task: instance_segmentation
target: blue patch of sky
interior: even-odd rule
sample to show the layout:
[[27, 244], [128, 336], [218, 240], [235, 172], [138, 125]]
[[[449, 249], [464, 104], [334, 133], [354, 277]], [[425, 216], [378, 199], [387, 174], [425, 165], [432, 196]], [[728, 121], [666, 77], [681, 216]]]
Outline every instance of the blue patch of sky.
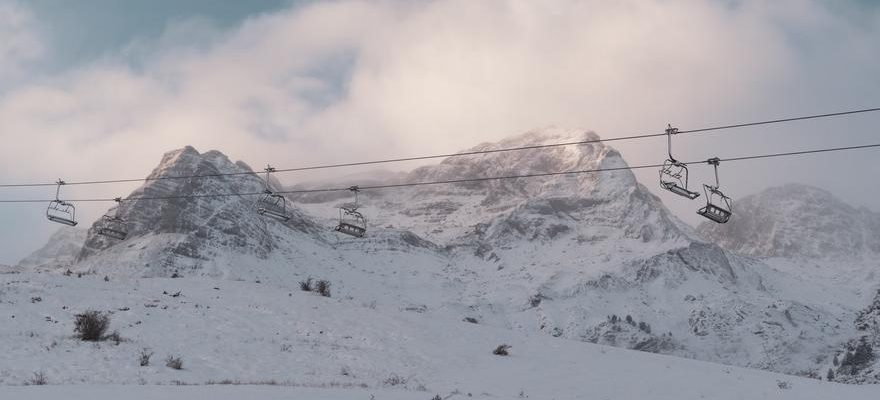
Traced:
[[161, 37], [171, 23], [192, 19], [204, 19], [221, 30], [234, 27], [249, 17], [290, 7], [302, 2], [291, 0], [258, 0], [236, 1], [200, 0], [85, 0], [70, 1], [61, 0], [31, 0], [24, 3], [34, 14], [49, 45], [52, 56], [50, 65], [44, 65], [45, 72], [53, 72], [88, 63], [105, 55], [120, 51], [134, 41]]

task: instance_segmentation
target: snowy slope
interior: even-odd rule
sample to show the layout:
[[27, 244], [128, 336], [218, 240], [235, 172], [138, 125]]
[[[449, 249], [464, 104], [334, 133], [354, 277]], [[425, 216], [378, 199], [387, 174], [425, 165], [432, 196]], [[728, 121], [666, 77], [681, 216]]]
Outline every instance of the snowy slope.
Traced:
[[[0, 385], [21, 385], [41, 371], [51, 386], [0, 387], [0, 397], [22, 399], [157, 399], [192, 398], [219, 399], [253, 396], [259, 398], [374, 399], [486, 398], [581, 399], [586, 398], [719, 399], [768, 398], [821, 399], [833, 398], [874, 399], [880, 392], [877, 386], [851, 386], [602, 346], [425, 315], [415, 311], [374, 309], [357, 305], [345, 298], [326, 298], [274, 284], [204, 278], [113, 280], [106, 282], [99, 276], [74, 277], [31, 273], [23, 276], [0, 275], [0, 317], [13, 322], [0, 325]], [[84, 343], [72, 337], [72, 316], [89, 308], [112, 312], [110, 329], [122, 336], [121, 342]], [[168, 369], [162, 360], [169, 355], [183, 358], [183, 370]], [[153, 353], [151, 366], [139, 367], [138, 354], [145, 347]], [[512, 345], [509, 357], [494, 356], [490, 351], [503, 342]], [[259, 386], [218, 385], [177, 387], [225, 381]], [[109, 384], [131, 386], [95, 386]]]

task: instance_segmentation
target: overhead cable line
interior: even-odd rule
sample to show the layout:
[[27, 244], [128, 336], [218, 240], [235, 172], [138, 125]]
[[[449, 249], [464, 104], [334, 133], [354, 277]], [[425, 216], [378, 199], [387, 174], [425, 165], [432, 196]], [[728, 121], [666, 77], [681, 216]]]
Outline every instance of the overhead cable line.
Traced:
[[[385, 159], [356, 162], [307, 166], [273, 170], [278, 173], [338, 168], [425, 160], [487, 154], [505, 152], [530, 150], [599, 143], [642, 139], [665, 136], [666, 132], [660, 133], [633, 135], [620, 137], [556, 143], [496, 149], [479, 150], [463, 152]], [[679, 130], [678, 134], [694, 134], [745, 127], [798, 121], [866, 113], [880, 111], [880, 107], [837, 112], [760, 121], [685, 130]], [[68, 181], [65, 185], [87, 185], [143, 182], [161, 180], [186, 179], [203, 179], [247, 175], [257, 175], [261, 172], [246, 172], [224, 173], [176, 176], [162, 176], [142, 178], [77, 181]], [[0, 184], [0, 188], [10, 188], [56, 186], [56, 183], [39, 183]]]
[[[590, 169], [500, 176], [467, 178], [433, 181], [429, 181], [363, 186], [359, 186], [358, 190], [373, 190], [408, 187], [477, 182], [553, 176], [609, 172], [663, 167], [663, 163], [644, 165]], [[691, 161], [686, 164], [693, 164], [710, 163], [714, 160], [728, 162], [803, 155], [874, 148], [880, 148], [880, 143], [841, 147], [766, 154], [725, 158], [715, 158], [708, 160]], [[259, 192], [227, 193], [157, 196], [145, 196], [131, 197], [121, 200], [128, 202], [146, 200], [171, 200], [197, 198], [208, 198], [263, 195], [265, 191]], [[352, 187], [336, 187], [332, 188], [302, 189], [273, 192], [277, 194], [300, 194], [350, 191]], [[66, 200], [68, 202], [103, 202], [118, 201], [118, 198], [85, 198]], [[23, 199], [21, 200], [0, 200], [0, 203], [46, 203], [53, 199]]]

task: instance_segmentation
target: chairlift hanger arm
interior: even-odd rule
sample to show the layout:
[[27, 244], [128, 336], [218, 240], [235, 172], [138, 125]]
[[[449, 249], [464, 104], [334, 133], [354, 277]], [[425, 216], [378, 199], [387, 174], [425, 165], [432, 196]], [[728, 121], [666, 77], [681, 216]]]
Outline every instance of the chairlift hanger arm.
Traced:
[[672, 155], [672, 150], [671, 139], [672, 135], [676, 134], [679, 132], [677, 128], [673, 128], [669, 123], [665, 132], [668, 140], [668, 150], [669, 160], [675, 162], [673, 163], [677, 163], [677, 161]]
[[60, 201], [60, 190], [61, 186], [67, 184], [63, 180], [59, 178], [56, 183], [57, 184], [56, 191], [55, 201]]
[[716, 189], [720, 187], [720, 183], [718, 175], [718, 167], [721, 161], [718, 157], [709, 158], [706, 162], [714, 167], [714, 171], [715, 175], [716, 183], [715, 187]]

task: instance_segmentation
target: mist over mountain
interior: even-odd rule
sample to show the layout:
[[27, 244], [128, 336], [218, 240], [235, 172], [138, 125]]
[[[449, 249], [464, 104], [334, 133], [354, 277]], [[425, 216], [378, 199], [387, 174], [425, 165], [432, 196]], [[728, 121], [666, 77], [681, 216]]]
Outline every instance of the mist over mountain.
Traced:
[[759, 257], [783, 257], [804, 259], [819, 258], [825, 259], [875, 258], [880, 254], [880, 215], [863, 208], [852, 207], [825, 190], [801, 184], [790, 184], [771, 188], [759, 193], [736, 200], [736, 214], [726, 226], [703, 222], [698, 228], [700, 234], [723, 247], [742, 254]]
[[71, 227], [60, 227], [49, 239], [46, 245], [19, 261], [18, 266], [25, 268], [36, 268], [40, 267], [55, 268], [72, 264], [76, 259], [77, 254], [80, 252], [86, 239], [87, 233], [86, 229]]

